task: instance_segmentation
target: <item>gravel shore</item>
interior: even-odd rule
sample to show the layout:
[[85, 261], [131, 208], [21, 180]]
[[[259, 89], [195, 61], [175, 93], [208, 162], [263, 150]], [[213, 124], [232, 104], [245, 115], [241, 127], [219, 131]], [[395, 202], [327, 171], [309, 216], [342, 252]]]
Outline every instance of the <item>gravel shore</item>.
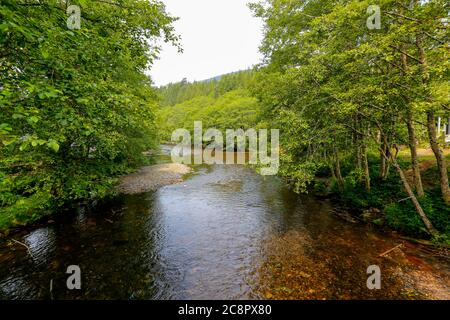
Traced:
[[174, 163], [164, 163], [166, 164], [161, 164], [143, 167], [138, 172], [122, 177], [121, 182], [118, 188], [118, 192], [125, 194], [138, 194], [153, 191], [163, 186], [183, 182], [182, 176], [192, 171], [192, 169], [186, 165]]

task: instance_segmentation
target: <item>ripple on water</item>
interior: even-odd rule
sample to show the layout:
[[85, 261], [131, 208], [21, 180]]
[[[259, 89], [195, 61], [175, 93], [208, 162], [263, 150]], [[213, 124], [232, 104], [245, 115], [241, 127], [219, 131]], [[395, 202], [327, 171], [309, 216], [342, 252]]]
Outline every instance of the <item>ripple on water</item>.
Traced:
[[[236, 299], [250, 298], [291, 299], [340, 299], [442, 297], [448, 286], [448, 263], [439, 263], [428, 255], [420, 253], [421, 264], [417, 263], [419, 253], [416, 246], [410, 246], [385, 258], [380, 258], [379, 254], [398, 244], [398, 239], [376, 233], [367, 227], [346, 222], [332, 215], [330, 203], [307, 196], [298, 196], [289, 191], [278, 178], [260, 176], [250, 169], [242, 166], [203, 166], [183, 184], [165, 186], [157, 191], [139, 195], [125, 196], [93, 210], [80, 210], [76, 213], [57, 216], [53, 225], [20, 235], [15, 239], [29, 246], [31, 257], [24, 246], [7, 240], [0, 244], [0, 298], [113, 299]], [[83, 277], [82, 291], [70, 293], [65, 287], [66, 269], [69, 264], [80, 264]], [[376, 292], [368, 291], [366, 285], [366, 268], [372, 264], [379, 264], [383, 271], [383, 290]], [[49, 291], [50, 280], [53, 284], [53, 292]], [[433, 283], [434, 289], [423, 283]]]

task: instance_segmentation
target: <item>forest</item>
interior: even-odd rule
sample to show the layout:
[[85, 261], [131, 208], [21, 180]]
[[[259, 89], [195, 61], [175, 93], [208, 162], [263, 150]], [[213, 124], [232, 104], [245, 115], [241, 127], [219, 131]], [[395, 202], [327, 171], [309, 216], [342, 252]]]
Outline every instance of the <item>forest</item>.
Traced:
[[146, 72], [161, 52], [155, 40], [161, 39], [183, 50], [173, 25], [176, 18], [167, 14], [163, 3], [156, 1], [123, 0], [113, 4], [102, 1], [76, 1], [83, 9], [83, 28], [71, 31], [65, 26], [67, 2], [63, 1], [30, 1], [2, 0], [0, 8], [0, 89], [0, 177], [0, 230], [31, 223], [67, 204], [87, 202], [111, 196], [118, 177], [148, 163], [142, 151], [156, 148], [160, 142], [168, 142], [172, 131], [177, 128], [191, 128], [194, 121], [204, 121], [204, 128], [277, 128], [281, 130], [281, 160], [280, 175], [297, 193], [312, 192], [329, 196], [361, 214], [368, 209], [378, 209], [370, 219], [372, 223], [392, 228], [416, 237], [432, 238], [439, 242], [450, 242], [450, 221], [449, 154], [446, 144], [445, 125], [450, 115], [449, 2], [442, 0], [381, 0], [376, 3], [382, 8], [379, 28], [369, 28], [371, 0], [267, 0], [249, 4], [253, 14], [264, 21], [264, 39], [260, 49], [265, 59], [254, 68], [195, 82], [183, 81], [156, 88]]
[[[0, 300], [177, 300], [176, 305], [162, 304], [167, 315], [219, 315], [219, 309], [207, 300], [347, 300], [450, 299], [450, 31], [449, 0], [103, 0], [0, 0]], [[261, 316], [272, 314], [272, 304], [221, 304], [229, 315], [258, 307]], [[248, 144], [232, 137], [223, 148], [222, 133], [229, 130], [248, 138]], [[202, 300], [206, 303], [197, 309], [179, 300]], [[193, 143], [180, 143], [194, 131]], [[281, 309], [274, 303], [273, 314]]]
[[[371, 22], [370, 1], [286, 1], [274, 0], [251, 4], [254, 14], [265, 21], [265, 36], [261, 49], [265, 57], [254, 92], [261, 104], [267, 121], [273, 126], [284, 128], [281, 138], [282, 152], [282, 173], [299, 192], [305, 188], [314, 176], [326, 174], [332, 177], [338, 198], [345, 200], [352, 207], [379, 207], [384, 213], [373, 221], [413, 234], [440, 238], [447, 242], [450, 229], [450, 193], [448, 177], [448, 152], [444, 153], [445, 144], [443, 130], [437, 128], [438, 116], [447, 119], [450, 111], [450, 74], [448, 13], [450, 8], [448, 1], [401, 1], [393, 0], [379, 1], [381, 23], [378, 29], [369, 28]], [[429, 155], [435, 166], [423, 166], [424, 157], [419, 156], [421, 148], [432, 149]]]
[[248, 70], [220, 76], [220, 79], [189, 83], [185, 81], [164, 86], [158, 89], [161, 105], [157, 112], [157, 120], [160, 136], [163, 141], [170, 142], [172, 133], [175, 129], [182, 128], [191, 129], [195, 121], [202, 121], [204, 129], [213, 128], [225, 131], [227, 129], [244, 129], [255, 128], [261, 120], [261, 108], [256, 97], [249, 91], [256, 80], [256, 72]]

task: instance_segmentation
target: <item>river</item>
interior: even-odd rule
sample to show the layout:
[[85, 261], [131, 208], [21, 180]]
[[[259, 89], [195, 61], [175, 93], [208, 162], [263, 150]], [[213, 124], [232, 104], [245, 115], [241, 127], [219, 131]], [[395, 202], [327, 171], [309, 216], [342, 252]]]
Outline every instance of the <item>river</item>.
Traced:
[[[137, 195], [121, 196], [110, 202], [91, 209], [81, 208], [56, 215], [49, 222], [13, 235], [13, 239], [3, 239], [0, 243], [0, 299], [265, 299], [374, 299], [449, 298], [449, 256], [405, 241], [394, 235], [381, 233], [364, 224], [345, 221], [333, 214], [333, 205], [329, 201], [306, 195], [300, 196], [290, 191], [278, 177], [261, 177], [248, 167], [235, 165], [200, 166], [182, 183], [163, 187], [154, 192]], [[66, 286], [66, 270], [69, 265], [77, 265], [81, 268], [82, 290], [68, 290]], [[369, 290], [366, 285], [367, 269], [371, 264], [381, 267], [381, 290]], [[402, 247], [381, 258], [380, 254], [401, 243]]]

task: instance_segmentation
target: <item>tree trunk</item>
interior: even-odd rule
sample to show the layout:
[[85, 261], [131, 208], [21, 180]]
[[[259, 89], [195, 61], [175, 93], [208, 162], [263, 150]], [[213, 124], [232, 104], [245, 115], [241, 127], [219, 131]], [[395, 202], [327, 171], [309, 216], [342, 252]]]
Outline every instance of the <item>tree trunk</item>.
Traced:
[[329, 166], [332, 176], [332, 179], [337, 182], [337, 180], [334, 167], [333, 163], [332, 162]]
[[[380, 177], [383, 181], [387, 179], [388, 174], [390, 165], [389, 159], [390, 153], [388, 145], [388, 140], [386, 136], [381, 136], [382, 141], [382, 145], [380, 149], [381, 164], [380, 171]], [[385, 156], [389, 157], [386, 160]]]
[[335, 154], [335, 174], [338, 185], [341, 192], [344, 190], [344, 181], [341, 172], [340, 161], [337, 152]]
[[[413, 123], [413, 115], [410, 103], [408, 98], [406, 102], [407, 106], [407, 114], [406, 121], [408, 132], [409, 144], [411, 156], [411, 160], [413, 172], [413, 182], [417, 193], [419, 197], [424, 197], [424, 192], [421, 177], [420, 169], [417, 157], [417, 149], [415, 131]], [[405, 45], [402, 45], [401, 61], [403, 68], [403, 73], [406, 77], [408, 74], [408, 66], [406, 53], [407, 49]], [[402, 15], [404, 10], [401, 10]]]
[[362, 148], [362, 154], [364, 166], [364, 178], [366, 190], [369, 192], [371, 191], [371, 184], [369, 166], [367, 154], [367, 146], [363, 144]]
[[437, 231], [429, 220], [419, 203], [412, 190], [409, 184], [403, 171], [397, 162], [396, 159], [392, 159], [393, 166], [394, 166], [398, 173], [403, 183], [405, 190], [412, 201], [416, 210], [430, 234], [434, 236], [438, 235]]
[[450, 204], [450, 192], [446, 160], [444, 155], [437, 141], [435, 119], [434, 112], [428, 110], [427, 115], [427, 127], [429, 136], [430, 144], [437, 161], [437, 165], [439, 174], [440, 186], [443, 199], [445, 203]]
[[438, 231], [434, 227], [431, 222], [426, 215], [416, 197], [409, 184], [403, 171], [397, 161], [396, 158], [397, 155], [392, 156], [389, 150], [389, 154], [383, 153], [384, 157], [390, 162], [391, 162], [398, 173], [403, 184], [405, 190], [409, 197], [412, 201], [415, 208], [420, 217], [429, 233], [433, 236], [438, 236]]
[[344, 190], [344, 181], [341, 172], [340, 162], [338, 153], [336, 145], [337, 143], [336, 137], [336, 133], [333, 129], [333, 142], [332, 146], [333, 150], [333, 154], [335, 162], [335, 173], [338, 186], [341, 192], [345, 191]]
[[335, 166], [334, 164], [335, 170], [335, 174], [339, 189], [342, 192], [344, 189], [344, 181], [341, 173], [341, 169], [339, 157], [337, 150], [337, 149], [334, 144], [333, 147], [333, 149], [335, 161]]
[[409, 144], [411, 156], [414, 183], [415, 189], [419, 197], [424, 197], [424, 192], [422, 184], [419, 164], [417, 156], [417, 150], [415, 132], [412, 119], [412, 113], [409, 111], [407, 115], [407, 126], [408, 130]]
[[[356, 152], [356, 169], [360, 172], [362, 169], [362, 164], [363, 160], [362, 155], [361, 141], [362, 139], [361, 135], [357, 132], [355, 132], [353, 133], [354, 141], [354, 145]], [[354, 120], [354, 127], [356, 128], [359, 126], [360, 120], [358, 116], [356, 116]]]
[[356, 147], [356, 159], [357, 157], [356, 165], [358, 171], [362, 170], [362, 166], [363, 158], [361, 147], [358, 142], [357, 146]]
[[[427, 113], [427, 129], [429, 137], [431, 147], [435, 156], [437, 163], [439, 175], [440, 186], [443, 199], [445, 203], [450, 204], [450, 192], [446, 160], [442, 151], [439, 146], [437, 139], [435, 119], [435, 115], [433, 110], [429, 110]], [[422, 81], [425, 88], [426, 88], [429, 82], [429, 78], [427, 60], [423, 43], [422, 36], [418, 31], [416, 34], [416, 45], [418, 49], [421, 68]], [[427, 98], [428, 102], [430, 99], [430, 95]]]
[[383, 180], [385, 169], [386, 171], [386, 160], [384, 156], [383, 155], [383, 151], [381, 151], [382, 150], [384, 149], [384, 144], [380, 146], [380, 168], [379, 173], [379, 177]]

